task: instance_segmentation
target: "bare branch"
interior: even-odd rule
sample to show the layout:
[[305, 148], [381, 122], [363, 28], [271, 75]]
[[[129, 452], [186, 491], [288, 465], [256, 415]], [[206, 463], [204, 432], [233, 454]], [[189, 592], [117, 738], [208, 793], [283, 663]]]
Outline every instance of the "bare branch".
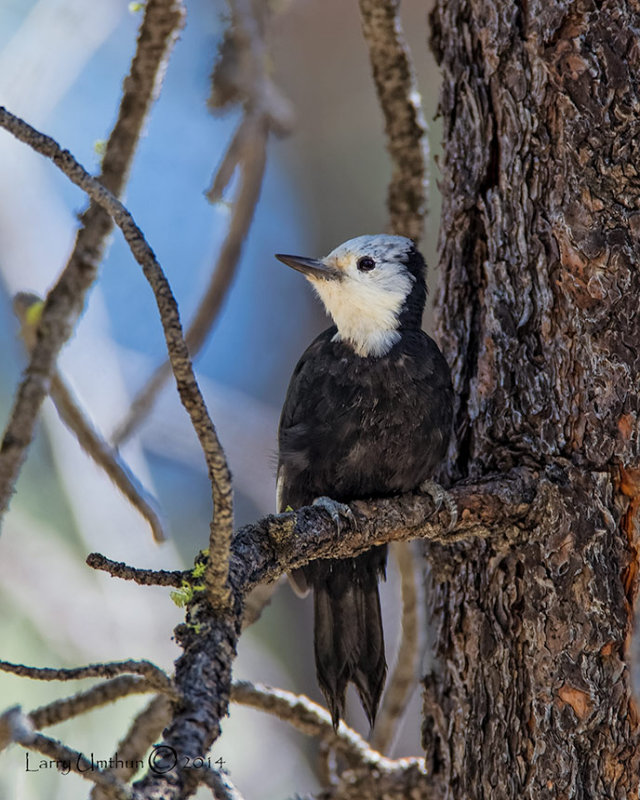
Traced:
[[[37, 414], [49, 389], [58, 354], [70, 335], [84, 304], [86, 295], [95, 278], [112, 225], [109, 218], [98, 205], [92, 204], [81, 218], [82, 226], [78, 232], [74, 249], [67, 265], [47, 297], [40, 322], [37, 342], [27, 369], [14, 397], [13, 405], [0, 450], [0, 516], [4, 513], [9, 503], [15, 483], [33, 436]], [[107, 142], [100, 181], [116, 195], [122, 190], [145, 119], [158, 88], [164, 65], [183, 19], [182, 0], [149, 0], [146, 6], [135, 55], [127, 78], [116, 124]]]
[[114, 577], [133, 581], [141, 585], [150, 585], [180, 587], [184, 580], [191, 576], [189, 571], [177, 571], [154, 570], [134, 568], [122, 562], [115, 562], [98, 553], [90, 553], [86, 559], [87, 565], [95, 569], [107, 572]]
[[153, 690], [175, 695], [176, 690], [172, 681], [160, 668], [148, 661], [126, 660], [128, 661], [98, 663], [76, 668], [38, 668], [4, 661], [0, 661], [0, 671], [7, 672], [32, 679], [48, 681], [57, 680], [64, 681], [97, 677], [102, 678], [109, 678], [126, 673], [142, 675]]
[[231, 700], [272, 714], [289, 723], [305, 735], [319, 738], [327, 743], [344, 757], [352, 767], [366, 764], [383, 770], [393, 768], [395, 763], [369, 747], [365, 741], [342, 721], [334, 733], [330, 713], [303, 695], [298, 695], [263, 685], [242, 681], [232, 683], [231, 692]]
[[212, 768], [207, 768], [200, 771], [200, 782], [212, 789], [215, 800], [243, 800], [242, 796], [226, 774]]
[[[177, 303], [160, 265], [130, 213], [112, 194], [86, 171], [67, 150], [62, 150], [56, 141], [38, 131], [0, 106], [0, 125], [37, 152], [51, 159], [67, 177], [109, 213], [122, 232], [135, 258], [140, 265], [154, 293], [165, 336], [166, 343], [181, 400], [190, 417], [204, 453], [212, 489], [215, 518], [210, 525], [210, 543], [211, 561], [205, 580], [214, 605], [220, 607], [228, 605], [230, 598], [227, 582], [230, 542], [232, 531], [232, 493], [229, 469], [214, 426], [195, 378], [187, 347], [183, 337]], [[46, 303], [42, 318], [44, 323]]]
[[503, 475], [491, 476], [479, 483], [460, 483], [449, 490], [459, 509], [458, 520], [452, 529], [447, 510], [436, 510], [432, 498], [427, 495], [404, 495], [399, 497], [354, 502], [349, 504], [357, 524], [351, 529], [338, 531], [328, 514], [314, 506], [304, 507], [296, 511], [266, 517], [237, 531], [232, 544], [232, 569], [234, 585], [243, 587], [244, 593], [260, 582], [274, 580], [284, 573], [303, 565], [316, 558], [341, 558], [355, 555], [378, 544], [415, 539], [423, 539], [444, 544], [494, 536], [496, 529], [513, 528], [514, 532], [529, 512], [540, 487], [534, 474], [524, 469], [517, 469]]
[[[91, 422], [80, 406], [72, 391], [58, 371], [54, 369], [50, 389], [50, 396], [62, 421], [75, 435], [81, 447], [106, 473], [120, 491], [149, 523], [156, 542], [166, 541], [164, 526], [153, 498], [145, 491], [116, 450], [109, 445], [94, 428]], [[19, 292], [14, 297], [13, 308], [21, 324], [21, 335], [30, 354], [36, 343], [38, 324], [44, 303], [35, 293]]]
[[369, 47], [371, 65], [379, 101], [384, 115], [388, 151], [391, 158], [393, 171], [388, 191], [388, 206], [390, 214], [390, 228], [393, 233], [407, 236], [417, 242], [422, 237], [426, 210], [428, 143], [426, 136], [426, 124], [421, 111], [419, 94], [409, 51], [405, 41], [398, 13], [400, 0], [359, 0], [363, 32]]
[[417, 575], [419, 560], [417, 560], [411, 542], [395, 543], [392, 549], [401, 578], [402, 604], [401, 638], [394, 669], [389, 679], [380, 711], [377, 717], [371, 743], [374, 748], [382, 753], [388, 753], [393, 744], [401, 720], [418, 681], [420, 650], [419, 646], [420, 632], [418, 616], [418, 601]]
[[[121, 762], [109, 772], [119, 779], [125, 781], [131, 778], [136, 773], [138, 764], [143, 758], [148, 749], [160, 735], [163, 729], [170, 719], [172, 706], [168, 697], [164, 695], [159, 695], [152, 700], [135, 718], [128, 732], [118, 745], [113, 760]], [[94, 787], [91, 793], [91, 800], [110, 800], [110, 795], [98, 787]]]
[[60, 699], [31, 711], [28, 715], [32, 722], [34, 728], [40, 729], [54, 725], [115, 701], [128, 695], [152, 692], [157, 692], [157, 686], [152, 685], [143, 677], [128, 675], [123, 675], [66, 698]]

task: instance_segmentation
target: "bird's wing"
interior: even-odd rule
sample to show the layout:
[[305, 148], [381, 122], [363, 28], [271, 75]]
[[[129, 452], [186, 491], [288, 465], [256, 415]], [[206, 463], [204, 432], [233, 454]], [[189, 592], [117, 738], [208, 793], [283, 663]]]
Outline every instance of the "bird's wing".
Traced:
[[307, 456], [308, 444], [311, 438], [318, 433], [315, 415], [314, 398], [320, 398], [324, 395], [323, 386], [328, 377], [318, 365], [337, 330], [334, 326], [320, 334], [302, 355], [291, 377], [281, 415], [278, 433], [278, 448], [277, 508], [280, 513], [288, 507], [297, 508], [313, 501], [315, 497], [307, 488], [304, 474], [310, 467]]

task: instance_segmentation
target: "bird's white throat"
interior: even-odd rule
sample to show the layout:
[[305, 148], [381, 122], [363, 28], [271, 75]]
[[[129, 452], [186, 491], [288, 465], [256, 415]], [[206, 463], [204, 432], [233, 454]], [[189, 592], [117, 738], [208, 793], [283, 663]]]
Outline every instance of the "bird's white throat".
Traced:
[[379, 357], [386, 354], [401, 337], [398, 330], [400, 313], [414, 282], [413, 276], [401, 269], [391, 269], [387, 266], [387, 270], [364, 274], [352, 270], [340, 281], [312, 280], [313, 286], [338, 328], [337, 338], [350, 343], [358, 355]]

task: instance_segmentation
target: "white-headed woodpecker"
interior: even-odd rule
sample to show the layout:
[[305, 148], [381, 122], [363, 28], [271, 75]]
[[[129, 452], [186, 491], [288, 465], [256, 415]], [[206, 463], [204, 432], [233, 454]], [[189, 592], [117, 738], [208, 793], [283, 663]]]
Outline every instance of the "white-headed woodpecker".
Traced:
[[[400, 236], [376, 235], [355, 238], [338, 247], [322, 260], [279, 254], [277, 259], [306, 275], [336, 324], [319, 335], [303, 354], [292, 375], [279, 425], [278, 511], [319, 502], [338, 520], [348, 514], [347, 502], [359, 498], [382, 497], [413, 491], [430, 479], [446, 452], [451, 428], [453, 401], [450, 373], [446, 361], [433, 340], [420, 329], [426, 297], [425, 262], [411, 240]], [[386, 664], [377, 580], [385, 573], [387, 547], [379, 546], [354, 558], [315, 560], [289, 577], [299, 593], [314, 589], [314, 639], [317, 676], [336, 728], [343, 713], [347, 683], [354, 683], [370, 723], [374, 722], [386, 675]]]

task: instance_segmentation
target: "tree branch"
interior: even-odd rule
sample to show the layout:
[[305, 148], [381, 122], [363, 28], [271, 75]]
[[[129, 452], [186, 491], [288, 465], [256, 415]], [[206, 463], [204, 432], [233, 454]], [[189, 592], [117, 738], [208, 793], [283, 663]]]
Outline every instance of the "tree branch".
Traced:
[[254, 684], [244, 681], [233, 682], [231, 689], [231, 701], [272, 714], [289, 723], [303, 734], [315, 737], [326, 743], [345, 758], [351, 767], [367, 765], [381, 770], [394, 768], [397, 763], [370, 748], [362, 737], [341, 721], [337, 731], [334, 731], [330, 715], [326, 710], [303, 695], [299, 695], [260, 684]]
[[[154, 293], [180, 398], [189, 415], [205, 456], [212, 489], [215, 516], [210, 525], [210, 547], [211, 557], [205, 579], [212, 603], [218, 607], [225, 607], [231, 601], [227, 581], [232, 522], [232, 493], [230, 475], [224, 454], [195, 377], [186, 344], [183, 337], [177, 303], [166, 278], [151, 248], [129, 212], [113, 195], [84, 169], [67, 150], [62, 150], [56, 141], [38, 131], [0, 106], [0, 125], [37, 152], [49, 158], [74, 183], [110, 214], [122, 232]], [[47, 304], [42, 314], [44, 322]]]
[[38, 733], [34, 731], [29, 717], [23, 714], [19, 707], [14, 707], [3, 714], [0, 718], [0, 749], [4, 748], [11, 742], [15, 742], [28, 749], [37, 751], [100, 787], [106, 792], [108, 797], [118, 800], [128, 800], [132, 794], [129, 787], [107, 771], [100, 770], [81, 753], [60, 743], [56, 740]]
[[[7, 508], [20, 470], [33, 436], [37, 414], [48, 392], [59, 352], [70, 336], [77, 319], [82, 310], [87, 292], [94, 281], [112, 225], [108, 215], [95, 203], [81, 217], [82, 227], [78, 232], [75, 246], [68, 263], [47, 297], [40, 322], [37, 342], [23, 378], [14, 396], [13, 406], [0, 449], [0, 517]], [[149, 0], [140, 30], [137, 48], [125, 86], [116, 124], [107, 142], [100, 181], [116, 195], [122, 190], [145, 119], [158, 89], [163, 67], [183, 18], [182, 0]], [[5, 128], [9, 121], [4, 111]]]
[[[149, 522], [155, 542], [161, 542], [166, 540], [164, 525], [154, 500], [144, 489], [115, 449], [110, 446], [97, 432], [89, 418], [80, 406], [73, 393], [58, 370], [54, 369], [51, 380], [50, 396], [60, 418], [76, 437], [81, 447], [106, 474], [129, 502]], [[14, 296], [13, 303], [14, 311], [21, 324], [21, 336], [30, 355], [36, 344], [38, 326], [44, 303], [35, 293], [19, 292]]]
[[246, 592], [259, 583], [272, 580], [317, 558], [342, 558], [355, 555], [379, 544], [412, 539], [423, 539], [444, 544], [494, 536], [496, 530], [517, 526], [531, 510], [533, 501], [540, 494], [539, 475], [523, 467], [502, 475], [490, 476], [478, 483], [462, 482], [451, 488], [450, 493], [459, 508], [458, 520], [453, 528], [449, 528], [449, 516], [445, 509], [436, 510], [432, 497], [425, 495], [413, 495], [354, 502], [350, 504], [356, 523], [351, 529], [338, 532], [334, 523], [325, 511], [314, 506], [304, 507], [295, 512], [268, 516], [237, 531], [232, 544], [232, 583], [239, 591]]
[[208, 768], [201, 771], [200, 776], [200, 782], [208, 787], [212, 790], [215, 800], [243, 800], [242, 796], [226, 774], [212, 768]]
[[38, 668], [4, 661], [0, 661], [0, 670], [9, 673], [37, 680], [49, 681], [56, 680], [64, 681], [96, 677], [109, 678], [126, 673], [142, 675], [153, 689], [174, 696], [176, 692], [173, 682], [160, 668], [148, 661], [127, 660], [120, 662], [110, 662], [91, 664], [83, 667], [71, 668]]
[[98, 553], [91, 553], [86, 557], [86, 562], [91, 568], [107, 572], [113, 577], [117, 577], [126, 580], [131, 580], [141, 585], [148, 585], [180, 587], [184, 580], [188, 579], [191, 573], [187, 571], [173, 571], [140, 569], [129, 566], [123, 562], [115, 562]]
[[421, 111], [419, 94], [409, 51], [406, 45], [398, 13], [399, 0], [359, 0], [363, 32], [368, 45], [374, 81], [384, 117], [388, 151], [391, 158], [393, 172], [388, 191], [388, 205], [390, 216], [390, 227], [393, 233], [407, 236], [417, 242], [422, 237], [426, 210], [428, 143], [426, 136], [426, 124]]

